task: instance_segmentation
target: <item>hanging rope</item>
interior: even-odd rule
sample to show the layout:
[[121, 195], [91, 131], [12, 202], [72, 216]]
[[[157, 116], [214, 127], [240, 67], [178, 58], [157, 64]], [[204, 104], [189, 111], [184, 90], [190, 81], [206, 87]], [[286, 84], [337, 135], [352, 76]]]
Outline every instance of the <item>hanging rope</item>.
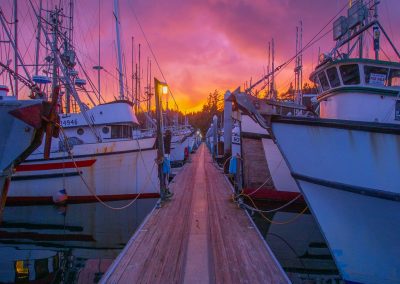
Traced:
[[[127, 204], [123, 206], [119, 207], [114, 207], [109, 205], [102, 200], [101, 199], [88, 184], [84, 177], [83, 176], [81, 171], [80, 171], [78, 166], [72, 153], [68, 143], [66, 143], [67, 147], [67, 150], [68, 154], [72, 161], [76, 170], [85, 186], [90, 193], [94, 196], [96, 200], [106, 207], [113, 210], [121, 210], [125, 209], [129, 207], [139, 198], [142, 193], [142, 192], [139, 191], [136, 197]], [[68, 141], [68, 137], [65, 132], [62, 126], [58, 124], [56, 124], [59, 128], [60, 129], [62, 134], [65, 141]], [[152, 171], [153, 171], [155, 163], [153, 163], [153, 166], [151, 172], [147, 174], [146, 182], [146, 184], [148, 180]], [[139, 148], [139, 154], [142, 156], [142, 151], [140, 147]], [[142, 161], [144, 162], [143, 157], [142, 157]], [[145, 165], [145, 169], [147, 170], [147, 168]], [[154, 186], [153, 182], [152, 183]]]

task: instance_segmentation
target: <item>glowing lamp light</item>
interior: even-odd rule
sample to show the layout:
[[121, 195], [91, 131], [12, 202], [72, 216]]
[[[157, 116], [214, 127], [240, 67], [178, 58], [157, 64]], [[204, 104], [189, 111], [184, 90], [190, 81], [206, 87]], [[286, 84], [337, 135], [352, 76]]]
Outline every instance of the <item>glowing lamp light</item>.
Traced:
[[168, 86], [167, 85], [163, 85], [162, 88], [162, 93], [163, 95], [167, 95], [168, 93]]

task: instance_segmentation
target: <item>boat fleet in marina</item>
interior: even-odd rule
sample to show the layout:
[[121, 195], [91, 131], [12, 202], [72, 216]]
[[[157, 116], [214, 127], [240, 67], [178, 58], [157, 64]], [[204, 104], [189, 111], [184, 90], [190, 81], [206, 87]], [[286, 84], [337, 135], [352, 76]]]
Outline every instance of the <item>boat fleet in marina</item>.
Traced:
[[[120, 84], [119, 97], [114, 101], [100, 103], [101, 97], [99, 90], [93, 89], [99, 100], [98, 104], [90, 97], [87, 84], [91, 78], [83, 79], [86, 73], [80, 74], [76, 69], [77, 65], [82, 67], [69, 35], [72, 31], [63, 26], [63, 11], [60, 7], [49, 10], [31, 7], [40, 24], [38, 42], [44, 38], [42, 45], [47, 44], [49, 52], [44, 59], [47, 70], [43, 75], [37, 72], [32, 76], [24, 67], [25, 74], [14, 79], [27, 82], [41, 93], [35, 100], [25, 102], [9, 95], [7, 86], [2, 86], [1, 100], [13, 105], [28, 105], [44, 101], [50, 97], [44, 91], [61, 87], [61, 98], [56, 102], [60, 120], [52, 125], [60, 131], [59, 136], [53, 138], [47, 150], [45, 143], [38, 144], [36, 150], [25, 156], [23, 161], [19, 164], [8, 161], [6, 166], [13, 169], [12, 182], [7, 195], [9, 203], [34, 203], [63, 202], [67, 200], [72, 202], [102, 201], [146, 197], [157, 197], [160, 193], [157, 168], [158, 153], [155, 127], [142, 131], [134, 109], [136, 102], [130, 99], [120, 76]], [[165, 125], [164, 132], [167, 128], [172, 132], [171, 152], [164, 159], [174, 165], [182, 165], [188, 158], [189, 153], [195, 150], [200, 141], [200, 136], [187, 122], [183, 124]], [[118, 1], [114, 1], [114, 14], [118, 41], [120, 36], [119, 32], [121, 20], [118, 16]], [[21, 150], [11, 143], [19, 138], [4, 136], [5, 143], [21, 152], [26, 146], [21, 139]], [[30, 141], [35, 132], [26, 130], [25, 138]], [[23, 66], [19, 50], [15, 49], [15, 58], [19, 59], [19, 64]], [[16, 131], [15, 122], [10, 122], [4, 130], [12, 129]], [[89, 108], [82, 99], [85, 94], [93, 106]], [[9, 34], [7, 25], [3, 24], [2, 28]], [[154, 125], [154, 121], [147, 115], [150, 125]], [[118, 60], [122, 57], [119, 43]], [[73, 5], [69, 5], [70, 13], [73, 14]], [[43, 157], [44, 151], [48, 151], [48, 157]], [[11, 154], [7, 147], [2, 147], [6, 152]], [[6, 66], [3, 71], [13, 71]], [[12, 44], [14, 39], [10, 36], [8, 39]], [[119, 72], [123, 74], [122, 67], [119, 65]], [[6, 115], [7, 109], [1, 111]], [[13, 156], [17, 159], [19, 154]], [[68, 21], [73, 21], [72, 16]]]
[[[354, 283], [398, 283], [400, 276], [399, 214], [400, 181], [397, 177], [400, 167], [400, 62], [380, 60], [380, 33], [384, 34], [388, 42], [392, 44], [378, 18], [378, 1], [354, 1], [347, 14], [334, 21], [333, 35], [337, 45], [329, 52], [320, 54], [318, 65], [309, 77], [317, 88], [318, 94], [305, 96], [317, 102], [318, 110], [307, 108], [298, 99], [297, 104], [255, 98], [248, 92], [234, 91], [225, 95], [223, 130], [216, 116], [206, 136], [206, 142], [215, 158], [235, 158], [242, 167], [240, 185], [245, 194], [258, 194], [261, 198], [281, 200], [295, 200], [302, 197], [315, 217], [343, 279]], [[57, 38], [57, 28], [60, 24], [56, 9], [49, 13], [51, 20], [43, 30], [46, 41], [52, 44], [49, 65], [54, 77], [31, 76], [32, 85], [44, 91], [49, 83], [53, 81], [53, 91], [61, 83], [65, 94], [69, 94], [81, 108], [78, 112], [59, 111], [59, 120], [50, 120], [52, 131], [60, 130], [59, 136], [40, 142], [49, 120], [43, 120], [43, 99], [36, 96], [34, 100], [20, 100], [7, 94], [8, 86], [0, 86], [0, 116], [5, 123], [0, 140], [1, 165], [0, 187], [10, 201], [34, 202], [65, 201], [67, 195], [71, 202], [102, 201], [143, 197], [156, 197], [160, 194], [158, 169], [159, 155], [155, 129], [141, 132], [134, 108], [134, 101], [128, 100], [121, 88], [119, 99], [87, 108], [78, 95], [86, 81], [77, 77], [75, 53], [64, 39]], [[165, 127], [164, 137], [169, 136], [164, 159], [174, 165], [182, 165], [201, 142], [201, 135], [186, 122]], [[372, 29], [374, 58], [364, 58], [363, 38]], [[38, 108], [37, 118], [25, 119], [14, 110]], [[282, 108], [291, 109], [289, 115], [282, 115]], [[119, 24], [118, 13], [115, 10], [117, 33]], [[59, 105], [60, 110], [70, 107]], [[9, 190], [5, 190], [11, 178]], [[400, 54], [393, 45], [396, 55]]]

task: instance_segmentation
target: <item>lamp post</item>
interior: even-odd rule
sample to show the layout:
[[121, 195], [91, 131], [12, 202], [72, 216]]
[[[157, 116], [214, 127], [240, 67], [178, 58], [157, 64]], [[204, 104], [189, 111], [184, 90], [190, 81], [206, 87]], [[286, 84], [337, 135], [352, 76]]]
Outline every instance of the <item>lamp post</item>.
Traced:
[[161, 201], [164, 201], [167, 197], [167, 193], [166, 182], [165, 180], [166, 176], [163, 170], [164, 152], [163, 129], [163, 125], [162, 118], [163, 120], [162, 111], [162, 100], [161, 102], [162, 95], [166, 95], [168, 92], [168, 85], [165, 83], [159, 81], [158, 79], [154, 78], [155, 98], [156, 109], [157, 131], [157, 144], [158, 149], [157, 154], [158, 172], [160, 183], [160, 193]]

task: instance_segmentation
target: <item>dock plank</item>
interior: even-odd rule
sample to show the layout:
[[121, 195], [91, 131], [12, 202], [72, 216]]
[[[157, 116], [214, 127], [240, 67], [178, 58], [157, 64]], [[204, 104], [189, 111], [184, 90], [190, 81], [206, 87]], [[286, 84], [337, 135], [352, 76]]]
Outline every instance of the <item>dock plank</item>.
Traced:
[[221, 172], [217, 169], [203, 144], [192, 158], [192, 162], [185, 165], [170, 187], [174, 194], [172, 200], [165, 203], [161, 209], [154, 210], [145, 223], [140, 229], [102, 279], [100, 283], [289, 283], [288, 279], [246, 215], [231, 199], [231, 193], [229, 185]]

